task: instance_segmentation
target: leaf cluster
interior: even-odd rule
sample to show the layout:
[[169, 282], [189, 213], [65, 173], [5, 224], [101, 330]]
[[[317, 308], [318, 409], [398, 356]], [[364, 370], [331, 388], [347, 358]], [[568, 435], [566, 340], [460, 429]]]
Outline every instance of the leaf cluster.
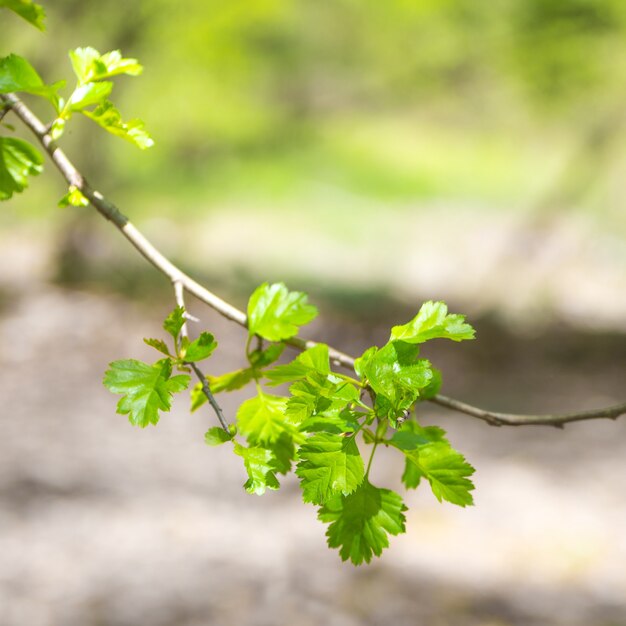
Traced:
[[[65, 80], [47, 85], [27, 60], [15, 53], [0, 58], [0, 94], [27, 94], [43, 98], [53, 106], [55, 116], [48, 126], [52, 139], [57, 140], [61, 137], [69, 120], [76, 114], [82, 114], [110, 133], [126, 140], [143, 150], [152, 146], [154, 142], [145, 129], [143, 121], [139, 119], [124, 121], [120, 112], [109, 99], [114, 85], [110, 79], [122, 74], [137, 76], [144, 70], [136, 59], [123, 57], [120, 51], [116, 50], [101, 54], [90, 46], [69, 51], [71, 63], [76, 79], [76, 86], [67, 98], [61, 97], [60, 92], [65, 85]], [[42, 170], [42, 156], [27, 140], [0, 137], [0, 200], [6, 200], [27, 187], [28, 177], [39, 174]], [[39, 29], [43, 31], [45, 14], [42, 7], [30, 0], [0, 0], [0, 9], [9, 9]], [[86, 206], [88, 201], [77, 187], [71, 186], [66, 194], [59, 202], [59, 206]], [[0, 106], [0, 120], [6, 111]], [[4, 124], [5, 129], [12, 130], [10, 126]]]
[[[441, 375], [427, 359], [419, 357], [420, 344], [439, 337], [459, 341], [472, 338], [474, 332], [461, 315], [451, 315], [443, 302], [426, 302], [412, 320], [391, 330], [390, 339], [383, 347], [370, 347], [355, 363], [356, 378], [332, 370], [328, 346], [320, 342], [289, 361], [276, 364], [289, 340], [318, 313], [303, 293], [289, 291], [283, 283], [263, 284], [256, 289], [248, 301], [248, 341], [246, 345], [247, 367], [217, 375], [209, 374], [191, 390], [191, 411], [207, 402], [206, 388], [217, 395], [253, 385], [256, 393], [240, 405], [233, 425], [227, 429], [215, 426], [207, 430], [204, 441], [211, 446], [232, 443], [234, 453], [242, 459], [246, 477], [244, 489], [257, 495], [280, 488], [280, 477], [293, 470], [299, 479], [303, 501], [318, 507], [318, 518], [327, 525], [328, 546], [339, 549], [340, 558], [359, 564], [380, 555], [389, 544], [389, 537], [405, 532], [405, 507], [400, 493], [371, 484], [369, 476], [376, 447], [383, 445], [396, 450], [403, 456], [405, 469], [400, 479], [407, 489], [416, 489], [424, 479], [437, 499], [462, 506], [473, 504], [471, 475], [475, 471], [451, 445], [441, 428], [420, 426], [409, 414], [415, 404], [436, 394], [441, 384]], [[170, 395], [188, 386], [184, 376], [171, 377], [172, 367], [186, 369], [189, 363], [209, 358], [216, 345], [211, 333], [202, 333], [192, 343], [181, 333], [186, 320], [184, 310], [177, 307], [166, 319], [163, 326], [174, 340], [173, 352], [161, 339], [144, 340], [167, 357], [151, 365], [130, 360], [113, 362], [105, 376], [105, 385], [113, 392], [122, 394], [117, 412], [129, 415], [130, 422], [142, 426], [158, 422], [158, 411], [170, 410]], [[367, 464], [362, 455], [364, 445], [372, 448]], [[288, 394], [276, 394], [271, 388], [288, 386]]]

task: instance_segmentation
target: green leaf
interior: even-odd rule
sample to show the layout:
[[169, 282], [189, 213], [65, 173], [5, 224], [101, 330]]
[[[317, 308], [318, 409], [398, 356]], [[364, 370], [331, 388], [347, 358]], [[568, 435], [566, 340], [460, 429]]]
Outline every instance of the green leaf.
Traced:
[[[419, 347], [400, 341], [391, 341], [381, 349], [368, 354], [366, 359], [362, 356], [361, 369], [369, 384], [377, 395], [377, 413], [392, 418], [400, 416], [405, 411], [411, 407], [420, 394], [420, 390], [428, 386], [433, 377], [431, 366], [428, 360], [417, 358], [419, 351]], [[381, 400], [386, 399], [386, 403]]]
[[406, 324], [393, 327], [391, 333], [391, 338], [413, 344], [418, 344], [436, 338], [445, 338], [458, 341], [473, 339], [475, 335], [475, 331], [469, 324], [465, 323], [465, 316], [456, 314], [449, 314], [445, 302], [437, 302], [429, 301], [423, 304], [415, 318]]
[[273, 457], [273, 466], [276, 472], [283, 474], [288, 474], [291, 470], [291, 465], [296, 455], [296, 449], [293, 436], [287, 432], [283, 432], [275, 442], [262, 446], [272, 451]]
[[213, 352], [218, 345], [211, 333], [206, 332], [202, 332], [197, 339], [187, 344], [181, 351], [181, 357], [184, 361], [191, 362], [196, 362], [208, 358]]
[[151, 365], [132, 359], [115, 361], [110, 364], [110, 369], [105, 373], [104, 384], [111, 392], [124, 395], [117, 404], [117, 412], [121, 414], [128, 414], [130, 423], [144, 428], [149, 424], [156, 424], [159, 420], [159, 411], [169, 411], [171, 407], [171, 397], [173, 393], [179, 392], [187, 388], [190, 378], [186, 375], [178, 375], [171, 378], [171, 362], [168, 358]]
[[0, 93], [23, 92], [43, 97], [49, 100], [58, 111], [59, 99], [57, 92], [66, 82], [62, 81], [51, 85], [46, 85], [42, 80], [35, 70], [26, 59], [14, 54], [9, 55], [0, 59]]
[[305, 419], [299, 423], [299, 428], [300, 432], [313, 433], [319, 433], [344, 434], [354, 432], [359, 429], [359, 421], [365, 417], [365, 414], [347, 407], [338, 413], [327, 414], [319, 415], [315, 414]]
[[245, 447], [235, 442], [234, 449], [235, 453], [243, 458], [244, 462], [244, 466], [248, 475], [248, 479], [243, 487], [250, 493], [261, 495], [268, 489], [277, 490], [280, 486], [279, 482], [276, 477], [275, 459], [271, 450], [257, 446]]
[[105, 101], [110, 94], [113, 87], [113, 82], [89, 82], [76, 88], [66, 103], [61, 114], [61, 118], [68, 119], [72, 112], [79, 112], [83, 109], [89, 106], [98, 105]]
[[293, 425], [287, 421], [285, 414], [287, 400], [288, 399], [260, 392], [257, 396], [247, 400], [239, 407], [236, 418], [239, 432], [246, 437], [251, 444], [259, 444], [263, 445], [275, 443], [283, 433], [294, 433]]
[[165, 343], [161, 339], [148, 338], [144, 338], [143, 341], [148, 345], [154, 348], [167, 356], [171, 357], [169, 349]]
[[358, 376], [363, 379], [365, 375], [364, 371], [367, 364], [372, 357], [378, 352], [378, 348], [376, 346], [372, 346], [365, 351], [361, 356], [355, 359], [354, 369]]
[[434, 427], [423, 428], [414, 422], [408, 422], [388, 441], [406, 455], [406, 465], [402, 480], [407, 488], [417, 488], [421, 477], [426, 477], [436, 498], [440, 501], [444, 500], [463, 507], [473, 504], [472, 491], [475, 487], [469, 478], [475, 471], [462, 455], [452, 448], [441, 429]]
[[163, 329], [171, 335], [176, 340], [179, 335], [181, 330], [185, 323], [185, 311], [184, 307], [177, 306], [165, 319], [163, 325]]
[[78, 188], [73, 185], [70, 185], [67, 193], [59, 200], [58, 205], [61, 208], [69, 206], [69, 205], [79, 207], [88, 206], [89, 201], [82, 193]]
[[327, 345], [321, 343], [300, 353], [291, 363], [280, 365], [266, 372], [267, 377], [270, 385], [277, 385], [302, 379], [312, 372], [319, 372], [323, 374], [330, 374], [329, 353]]
[[335, 415], [342, 411], [349, 403], [357, 401], [360, 394], [354, 385], [332, 374], [326, 375], [313, 370], [307, 377], [292, 384], [289, 389], [291, 396], [287, 401], [286, 413], [294, 423], [299, 423], [314, 415], [322, 415], [326, 416]]
[[214, 394], [225, 391], [229, 392], [242, 388], [250, 382], [254, 377], [255, 372], [253, 368], [245, 368], [229, 372], [216, 377], [212, 376], [207, 376], [211, 389]]
[[43, 159], [39, 152], [28, 142], [16, 138], [0, 137], [0, 200], [7, 200], [15, 193], [21, 192], [28, 186], [28, 175], [38, 175], [42, 170]]
[[364, 465], [354, 436], [348, 437], [326, 433], [318, 433], [306, 439], [299, 449], [298, 454], [300, 459], [295, 473], [299, 476], [304, 501], [316, 504], [323, 504], [332, 497], [341, 494], [346, 495], [353, 492], [361, 483], [364, 477]]
[[442, 384], [442, 376], [441, 371], [431, 366], [432, 378], [426, 387], [422, 388], [420, 391], [419, 397], [420, 401], [430, 400], [438, 394], [441, 388]]
[[253, 368], [259, 369], [267, 366], [275, 362], [281, 355], [284, 350], [285, 346], [284, 344], [273, 344], [264, 350], [254, 350], [249, 356], [249, 360]]
[[154, 145], [154, 142], [145, 130], [143, 121], [136, 119], [125, 123], [121, 118], [121, 114], [110, 101], [105, 101], [92, 111], [82, 109], [81, 113], [91, 119], [109, 132], [126, 140], [132, 143], [141, 149], [146, 149]]
[[471, 492], [475, 487], [469, 478], [476, 470], [467, 462], [462, 455], [443, 442], [424, 445], [419, 450], [416, 463], [421, 471], [428, 480], [434, 495], [440, 501], [444, 500], [463, 507], [474, 504]]
[[338, 548], [342, 561], [350, 559], [356, 566], [364, 561], [369, 563], [374, 555], [379, 556], [389, 544], [388, 536], [405, 532], [405, 507], [399, 494], [389, 490], [375, 487], [365, 479], [357, 490], [346, 496], [335, 496], [320, 509], [318, 517], [323, 523], [331, 523], [326, 533], [329, 547]]
[[95, 49], [91, 47], [78, 48], [69, 52], [70, 57], [74, 71], [80, 84], [82, 84], [111, 77], [115, 75], [126, 74], [135, 76], [141, 74], [143, 68], [136, 59], [128, 58], [122, 58], [121, 53], [119, 50], [109, 52], [102, 55]]
[[317, 308], [307, 304], [307, 295], [301, 292], [290, 292], [282, 282], [273, 284], [263, 283], [254, 292], [250, 298], [248, 305], [248, 325], [250, 335], [258, 335], [271, 341], [279, 341], [290, 338], [298, 333], [299, 327], [308, 323], [317, 316]]
[[[246, 368], [227, 373], [216, 377], [208, 375], [206, 378], [212, 393], [215, 394], [225, 391], [231, 391], [239, 389], [248, 384], [254, 377], [255, 370], [251, 368]], [[190, 411], [194, 411], [208, 401], [202, 389], [202, 383], [197, 383], [191, 391], [191, 404]]]
[[40, 30], [45, 31], [44, 19], [45, 21], [45, 13], [43, 7], [29, 0], [0, 0], [0, 8], [4, 7], [13, 11], [21, 17]]
[[212, 446], [217, 446], [232, 440], [234, 435], [230, 432], [226, 432], [223, 428], [219, 427], [211, 427], [205, 434], [205, 444]]

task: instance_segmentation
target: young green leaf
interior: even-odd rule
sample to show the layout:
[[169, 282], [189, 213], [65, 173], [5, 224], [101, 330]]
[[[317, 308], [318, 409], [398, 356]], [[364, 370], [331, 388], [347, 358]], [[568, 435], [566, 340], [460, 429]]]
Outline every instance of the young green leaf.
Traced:
[[261, 392], [256, 396], [247, 400], [240, 406], [236, 416], [239, 432], [246, 437], [251, 444], [267, 445], [276, 442], [283, 433], [294, 433], [293, 425], [287, 421], [285, 414], [287, 399]]
[[325, 504], [331, 497], [341, 494], [347, 495], [356, 490], [363, 480], [364, 476], [364, 464], [354, 437], [347, 437], [326, 433], [318, 433], [306, 439], [299, 449], [298, 455], [300, 459], [295, 473], [300, 477], [300, 482], [303, 494], [303, 501], [315, 504]]
[[[476, 471], [461, 455], [445, 443], [440, 442], [425, 445], [419, 449], [417, 456], [417, 465], [429, 482], [434, 495], [440, 502], [444, 500], [462, 507], [473, 505], [473, 498], [471, 492], [475, 488], [469, 477]], [[414, 457], [410, 454], [406, 456], [413, 462]]]
[[98, 105], [105, 101], [112, 91], [113, 82], [91, 82], [81, 85], [75, 89], [65, 104], [61, 112], [60, 117], [68, 120], [73, 112], [79, 112], [89, 106]]
[[365, 417], [365, 414], [346, 407], [342, 411], [335, 413], [315, 414], [305, 419], [299, 423], [299, 431], [303, 433], [319, 433], [344, 434], [354, 432], [359, 429], [359, 421]]
[[248, 475], [248, 479], [243, 487], [250, 493], [261, 495], [268, 489], [277, 490], [280, 486], [275, 474], [275, 459], [270, 449], [256, 446], [245, 447], [235, 442], [234, 449], [235, 453], [243, 458], [245, 468]]
[[180, 355], [183, 360], [187, 362], [196, 362], [208, 358], [213, 352], [218, 345], [211, 333], [206, 332], [202, 332], [197, 339], [189, 343], [182, 349]]
[[59, 106], [59, 98], [57, 91], [66, 83], [63, 81], [50, 85], [45, 84], [35, 70], [26, 59], [14, 54], [9, 55], [0, 59], [0, 93], [19, 92], [24, 92], [43, 97], [49, 100], [58, 112]]
[[470, 492], [475, 488], [469, 477], [475, 472], [474, 468], [466, 462], [462, 455], [452, 448], [441, 429], [434, 427], [423, 428], [411, 421], [404, 424], [402, 428], [391, 437], [389, 443], [404, 453], [406, 457], [406, 465], [402, 480], [407, 488], [416, 488], [423, 476], [429, 481], [432, 491], [439, 501], [445, 500], [463, 507], [474, 503]]
[[222, 444], [233, 439], [233, 434], [229, 432], [226, 432], [223, 428], [219, 427], [211, 427], [205, 434], [205, 444], [212, 446], [217, 446]]
[[132, 359], [112, 362], [104, 377], [104, 385], [112, 392], [123, 396], [118, 403], [117, 412], [121, 414], [128, 414], [130, 423], [144, 428], [149, 424], [157, 424], [159, 420], [159, 411], [169, 411], [171, 407], [171, 397], [174, 393], [182, 391], [188, 387], [190, 377], [186, 375], [179, 375], [171, 377], [171, 361], [166, 358], [151, 365]]
[[431, 367], [432, 377], [428, 385], [420, 390], [419, 399], [421, 401], [429, 400], [436, 396], [439, 392], [441, 388], [442, 384], [442, 376], [441, 371], [434, 367]]
[[136, 119], [128, 122], [123, 122], [120, 113], [110, 101], [106, 100], [100, 104], [92, 111], [83, 108], [81, 112], [109, 132], [126, 140], [132, 143], [141, 149], [146, 149], [153, 146], [154, 142], [144, 128], [144, 123], [140, 120]]
[[369, 563], [374, 555], [379, 556], [389, 544], [388, 536], [405, 532], [405, 507], [399, 494], [389, 490], [374, 487], [366, 478], [356, 491], [346, 496], [335, 496], [320, 509], [318, 517], [323, 523], [331, 523], [326, 533], [329, 547], [339, 549], [340, 556], [343, 561], [349, 559], [357, 566], [364, 561]]
[[165, 318], [163, 325], [163, 329], [171, 335], [176, 340], [185, 322], [185, 308], [178, 306]]
[[6, 8], [11, 10], [37, 28], [42, 31], [45, 31], [44, 19], [45, 21], [45, 13], [43, 7], [35, 3], [31, 0], [0, 0], [0, 8]]
[[465, 323], [465, 316], [456, 314], [448, 314], [446, 303], [429, 301], [422, 305], [417, 315], [407, 324], [393, 327], [391, 333], [391, 339], [400, 340], [413, 344], [418, 344], [436, 338], [445, 338], [458, 341], [473, 339], [475, 335], [475, 331], [469, 324]]
[[[377, 414], [379, 408], [384, 411], [384, 415], [393, 418], [399, 416], [413, 404], [420, 394], [420, 390], [428, 386], [433, 377], [432, 371], [429, 361], [424, 359], [418, 359], [419, 350], [417, 346], [400, 341], [391, 341], [382, 348], [374, 352], [368, 352], [366, 359], [362, 356], [361, 371], [377, 395]], [[382, 399], [388, 401], [383, 404]]]
[[149, 338], [144, 338], [144, 343], [156, 349], [156, 350], [169, 357], [173, 357], [170, 353], [169, 349], [165, 343], [165, 342], [159, 339]]
[[69, 54], [74, 71], [81, 85], [92, 81], [100, 80], [121, 74], [126, 74], [135, 76], [140, 74], [143, 68], [136, 59], [128, 58], [122, 58], [121, 53], [119, 50], [109, 52], [102, 55], [95, 49], [91, 47], [73, 49]]
[[59, 200], [58, 206], [62, 208], [70, 205], [78, 207], [88, 206], [89, 201], [82, 193], [78, 188], [73, 185], [69, 186], [68, 193]]
[[207, 376], [207, 379], [214, 394], [226, 391], [228, 392], [240, 389], [249, 383], [254, 377], [254, 372], [253, 368], [244, 368], [218, 376]]
[[266, 375], [269, 380], [269, 385], [278, 385], [287, 382], [292, 382], [306, 377], [308, 373], [317, 372], [325, 375], [330, 374], [329, 353], [327, 345], [321, 343], [304, 351], [300, 354], [290, 363], [283, 365], [279, 365], [266, 372]]
[[250, 335], [258, 335], [271, 341], [279, 341], [290, 338], [298, 333], [299, 327], [308, 323], [317, 316], [317, 308], [307, 303], [307, 295], [301, 292], [290, 292], [282, 282], [273, 284], [263, 283], [254, 292], [250, 298], [248, 305], [248, 325]]
[[43, 159], [39, 152], [28, 142], [16, 138], [0, 137], [0, 200], [7, 200], [15, 193], [21, 192], [28, 186], [28, 175], [38, 175], [42, 170]]
[[359, 393], [354, 385], [332, 374], [328, 375], [314, 371], [304, 379], [298, 381], [291, 385], [289, 390], [292, 396], [287, 401], [286, 413], [294, 423], [298, 423], [315, 415], [329, 416], [338, 414], [350, 403], [358, 400]]
[[260, 369], [268, 366], [275, 362], [281, 355], [286, 345], [282, 344], [273, 344], [262, 350], [255, 350], [249, 354], [249, 361], [253, 368]]
[[[212, 393], [215, 394], [226, 391], [232, 391], [242, 388], [250, 382], [254, 377], [255, 370], [251, 368], [245, 368], [224, 374], [216, 377], [208, 375], [206, 378]], [[194, 411], [208, 401], [203, 391], [201, 383], [197, 383], [191, 391], [191, 404], [190, 411]]]

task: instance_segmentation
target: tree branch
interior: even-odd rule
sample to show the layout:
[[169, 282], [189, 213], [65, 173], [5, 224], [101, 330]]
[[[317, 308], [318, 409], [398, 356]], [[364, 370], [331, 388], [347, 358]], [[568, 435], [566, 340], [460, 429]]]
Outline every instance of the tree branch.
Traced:
[[[116, 206], [91, 187], [65, 154], [52, 139], [46, 127], [23, 102], [13, 94], [0, 95], [0, 100], [8, 104], [17, 116], [35, 135], [69, 185], [76, 186], [100, 214], [116, 226], [142, 256], [167, 277], [174, 285], [178, 285], [228, 319], [247, 328], [247, 318], [245, 313], [217, 296], [197, 282], [177, 267], [149, 242], [144, 236]], [[607, 418], [614, 419], [626, 413], [626, 403], [596, 410], [559, 414], [529, 415], [492, 412], [440, 394], [429, 400], [440, 406], [475, 417], [495, 426], [545, 425], [559, 427], [571, 422]], [[333, 348], [329, 348], [330, 359], [335, 364], [350, 369], [354, 368], [354, 358]], [[300, 351], [315, 346], [316, 342], [294, 337], [285, 342]], [[203, 375], [197, 373], [203, 383], [203, 390], [209, 400], [212, 395]], [[227, 429], [224, 422], [220, 419], [223, 427]]]
[[[195, 363], [186, 361], [185, 365], [189, 366], [193, 370], [201, 384], [203, 393], [207, 399], [217, 416], [220, 424], [225, 431], [230, 434], [229, 428], [220, 405], [215, 398], [211, 390], [205, 375]], [[177, 305], [185, 310], [184, 313], [185, 319], [193, 319], [187, 314], [184, 299], [184, 290], [181, 282], [174, 282], [173, 285], [175, 293], [175, 297]], [[186, 320], [180, 330], [182, 336], [188, 338], [188, 331]]]

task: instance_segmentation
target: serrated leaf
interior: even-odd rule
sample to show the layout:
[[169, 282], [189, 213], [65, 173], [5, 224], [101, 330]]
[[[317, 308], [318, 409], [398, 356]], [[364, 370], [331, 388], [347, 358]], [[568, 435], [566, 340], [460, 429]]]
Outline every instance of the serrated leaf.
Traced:
[[377, 395], [377, 414], [393, 418], [402, 415], [416, 400], [420, 394], [420, 390], [428, 386], [433, 376], [429, 361], [417, 358], [419, 353], [419, 347], [400, 341], [391, 341], [382, 348], [369, 354], [366, 360], [362, 361], [361, 366], [362, 374]]
[[443, 302], [428, 301], [422, 305], [417, 315], [407, 324], [393, 327], [391, 333], [391, 338], [413, 344], [418, 344], [436, 338], [445, 338], [458, 341], [473, 339], [475, 335], [475, 331], [469, 324], [465, 323], [465, 316], [456, 314], [448, 314], [447, 305]]
[[73, 68], [80, 84], [82, 84], [92, 81], [100, 80], [121, 74], [126, 74], [135, 76], [140, 74], [143, 68], [136, 59], [128, 58], [123, 58], [119, 50], [112, 51], [102, 55], [95, 49], [91, 47], [73, 49], [69, 54]]
[[429, 482], [434, 495], [440, 502], [444, 500], [463, 507], [474, 504], [471, 492], [475, 487], [469, 478], [475, 471], [473, 467], [465, 461], [463, 456], [444, 443], [440, 442], [425, 445], [419, 449], [418, 460], [418, 466]]
[[350, 559], [357, 566], [364, 561], [369, 563], [374, 555], [378, 557], [389, 544], [389, 535], [396, 535], [405, 532], [405, 507], [400, 495], [390, 490], [378, 488], [365, 479], [358, 489], [350, 495], [334, 497], [320, 509], [318, 517], [321, 521], [330, 524], [326, 534], [329, 547], [338, 548], [340, 556], [343, 561]]
[[248, 479], [243, 487], [250, 493], [261, 495], [268, 489], [274, 490], [279, 489], [280, 485], [275, 473], [275, 461], [274, 456], [270, 450], [262, 447], [255, 446], [245, 447], [235, 442], [234, 449], [235, 454], [243, 458], [245, 468], [248, 475]]
[[286, 398], [260, 392], [257, 396], [247, 400], [239, 407], [236, 418], [239, 432], [246, 437], [251, 444], [260, 444], [265, 445], [275, 443], [283, 433], [294, 433], [294, 427], [286, 418], [285, 411], [287, 400]]
[[108, 99], [91, 111], [82, 108], [81, 113], [91, 119], [112, 134], [120, 137], [132, 143], [141, 149], [146, 149], [154, 145], [154, 142], [145, 130], [143, 121], [136, 119], [125, 122], [121, 119], [121, 114]]
[[233, 440], [233, 434], [229, 432], [226, 432], [223, 428], [219, 427], [211, 427], [205, 434], [205, 444], [212, 446], [217, 446], [229, 441]]
[[327, 415], [313, 415], [303, 420], [299, 425], [300, 432], [311, 433], [318, 433], [322, 432], [334, 434], [342, 434], [356, 431], [359, 427], [359, 421], [365, 417], [363, 413], [355, 411], [347, 407], [338, 413]]
[[206, 332], [202, 332], [199, 337], [185, 346], [180, 355], [183, 360], [189, 362], [196, 362], [208, 358], [213, 352], [218, 345], [211, 333]]
[[28, 176], [37, 175], [42, 171], [43, 158], [37, 150], [29, 143], [21, 139], [5, 137], [0, 137], [0, 200], [7, 200], [15, 193], [21, 192], [28, 186]]
[[296, 448], [292, 435], [284, 431], [276, 441], [270, 444], [263, 446], [267, 448], [273, 453], [273, 466], [276, 472], [282, 474], [288, 474], [291, 470], [291, 465], [296, 455]]
[[298, 333], [299, 327], [308, 323], [317, 316], [317, 308], [307, 303], [307, 295], [301, 292], [290, 292], [282, 282], [273, 284], [263, 283], [254, 292], [250, 298], [248, 305], [248, 325], [250, 335], [258, 335], [271, 341], [280, 341], [292, 337]]
[[145, 428], [148, 424], [156, 424], [159, 420], [159, 411], [169, 411], [171, 407], [171, 398], [174, 393], [179, 392], [187, 388], [190, 378], [186, 375], [179, 375], [171, 377], [171, 362], [168, 358], [150, 365], [134, 359], [113, 361], [104, 376], [104, 385], [112, 392], [123, 396], [118, 403], [117, 412], [121, 414], [127, 414], [131, 423]]
[[341, 494], [346, 495], [353, 492], [361, 483], [364, 477], [364, 464], [354, 437], [347, 437], [326, 433], [318, 433], [306, 439], [299, 449], [298, 454], [300, 459], [295, 473], [299, 476], [303, 495], [303, 501], [315, 504], [323, 504], [332, 497]]
[[163, 325], [163, 329], [171, 335], [176, 340], [185, 322], [185, 311], [184, 307], [177, 306], [165, 319]]
[[147, 345], [152, 347], [167, 356], [171, 357], [170, 351], [165, 342], [159, 339], [149, 338], [144, 338], [143, 340]]
[[349, 403], [357, 401], [360, 394], [354, 385], [332, 374], [325, 374], [313, 371], [304, 378], [292, 384], [289, 389], [291, 396], [287, 401], [286, 413], [294, 423], [299, 423], [315, 415], [329, 416], [341, 412]]
[[43, 7], [29, 0], [0, 0], [0, 8], [4, 7], [14, 12], [40, 30], [45, 31], [44, 19], [45, 21], [45, 12]]
[[28, 93], [46, 98], [52, 103], [54, 107], [58, 110], [59, 98], [57, 91], [66, 83], [63, 81], [50, 85], [46, 85], [32, 66], [26, 59], [15, 54], [11, 54], [0, 59], [0, 93], [21, 92]]
[[82, 193], [78, 188], [73, 185], [71, 185], [68, 190], [68, 193], [66, 194], [59, 200], [58, 205], [59, 207], [63, 208], [71, 205], [77, 207], [88, 206], [89, 201]]
[[439, 501], [444, 500], [463, 507], [474, 504], [471, 491], [475, 488], [469, 477], [476, 471], [464, 458], [461, 454], [454, 450], [446, 438], [443, 430], [436, 427], [423, 428], [414, 422], [408, 422], [388, 441], [406, 455], [406, 465], [402, 480], [407, 488], [417, 488], [421, 477], [425, 477], [429, 482], [434, 495]]
[[278, 385], [287, 382], [292, 382], [306, 377], [309, 373], [316, 372], [328, 375], [331, 371], [329, 361], [329, 356], [328, 345], [320, 343], [304, 351], [300, 354], [290, 363], [283, 365], [279, 365], [265, 373], [270, 382], [267, 384], [274, 385]]

